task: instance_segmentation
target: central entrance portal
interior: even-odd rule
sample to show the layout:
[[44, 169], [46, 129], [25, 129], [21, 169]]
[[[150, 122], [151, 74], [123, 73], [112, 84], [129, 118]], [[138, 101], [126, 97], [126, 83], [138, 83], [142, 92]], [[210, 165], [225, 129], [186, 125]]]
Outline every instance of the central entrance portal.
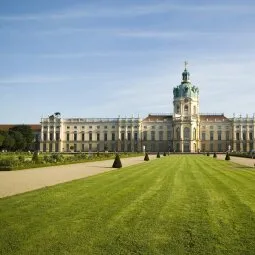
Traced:
[[190, 152], [190, 147], [189, 143], [184, 143], [184, 152]]

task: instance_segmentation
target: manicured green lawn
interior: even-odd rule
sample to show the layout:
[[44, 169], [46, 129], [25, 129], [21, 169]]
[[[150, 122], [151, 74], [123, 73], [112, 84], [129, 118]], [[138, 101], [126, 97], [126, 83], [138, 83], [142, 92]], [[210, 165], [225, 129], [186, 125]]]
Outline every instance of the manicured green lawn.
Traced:
[[255, 254], [255, 170], [204, 156], [175, 156], [162, 157], [153, 161], [64, 184], [0, 200], [0, 254], [93, 254], [146, 254], [150, 255], [159, 254], [213, 254], [238, 254], [242, 255]]

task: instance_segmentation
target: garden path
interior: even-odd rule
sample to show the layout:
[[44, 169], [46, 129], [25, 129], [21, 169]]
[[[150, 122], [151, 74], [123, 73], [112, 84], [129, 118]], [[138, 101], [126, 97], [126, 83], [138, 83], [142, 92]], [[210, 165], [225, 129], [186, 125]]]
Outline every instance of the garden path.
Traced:
[[[0, 198], [10, 196], [17, 194], [42, 188], [48, 186], [50, 186], [90, 176], [114, 170], [117, 170], [111, 167], [113, 163], [113, 159], [109, 160], [99, 161], [66, 165], [38, 168], [22, 170], [12, 171], [0, 171]], [[121, 159], [122, 163], [124, 167], [144, 162], [144, 156], [137, 157], [127, 158]], [[151, 159], [155, 157], [153, 156]]]

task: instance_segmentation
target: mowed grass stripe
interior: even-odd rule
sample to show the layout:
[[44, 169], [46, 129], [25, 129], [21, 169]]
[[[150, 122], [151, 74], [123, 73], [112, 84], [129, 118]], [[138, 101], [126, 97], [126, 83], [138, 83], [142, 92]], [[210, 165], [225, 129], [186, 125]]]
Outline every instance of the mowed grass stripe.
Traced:
[[254, 254], [254, 212], [251, 205], [255, 203], [253, 196], [255, 190], [252, 186], [251, 178], [255, 173], [248, 170], [240, 171], [241, 178], [238, 177], [239, 170], [233, 168], [234, 164], [202, 156], [186, 156], [173, 155], [142, 164], [118, 170], [56, 186], [0, 200], [0, 253], [5, 254], [214, 254]]
[[[208, 210], [211, 216], [212, 227], [218, 237], [217, 247], [222, 251], [225, 251], [226, 254], [254, 254], [255, 237], [255, 216], [254, 212], [247, 202], [240, 198], [240, 194], [247, 188], [242, 186], [238, 180], [234, 178], [228, 178], [234, 173], [227, 169], [216, 171], [211, 171], [200, 162], [203, 171], [199, 173], [208, 179], [207, 187], [207, 191], [210, 195], [210, 210]], [[246, 230], [247, 218], [251, 228], [249, 231], [249, 235], [247, 235], [247, 228]], [[224, 174], [228, 171], [228, 177]], [[213, 164], [218, 163], [210, 161]], [[239, 185], [239, 189], [235, 187]]]

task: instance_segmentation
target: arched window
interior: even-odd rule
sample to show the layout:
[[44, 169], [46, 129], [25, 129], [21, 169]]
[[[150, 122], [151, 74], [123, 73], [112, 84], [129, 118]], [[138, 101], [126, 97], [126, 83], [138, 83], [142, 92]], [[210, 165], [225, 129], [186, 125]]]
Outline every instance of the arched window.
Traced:
[[177, 140], [180, 140], [180, 128], [177, 128], [176, 130], [176, 134]]
[[196, 106], [193, 106], [193, 114], [196, 114]]
[[190, 138], [190, 129], [187, 127], [185, 127], [184, 130], [184, 140], [189, 140]]
[[179, 115], [180, 111], [180, 106], [178, 104], [176, 107], [176, 113], [178, 113]]
[[193, 140], [196, 140], [196, 128], [194, 128], [193, 131]]

